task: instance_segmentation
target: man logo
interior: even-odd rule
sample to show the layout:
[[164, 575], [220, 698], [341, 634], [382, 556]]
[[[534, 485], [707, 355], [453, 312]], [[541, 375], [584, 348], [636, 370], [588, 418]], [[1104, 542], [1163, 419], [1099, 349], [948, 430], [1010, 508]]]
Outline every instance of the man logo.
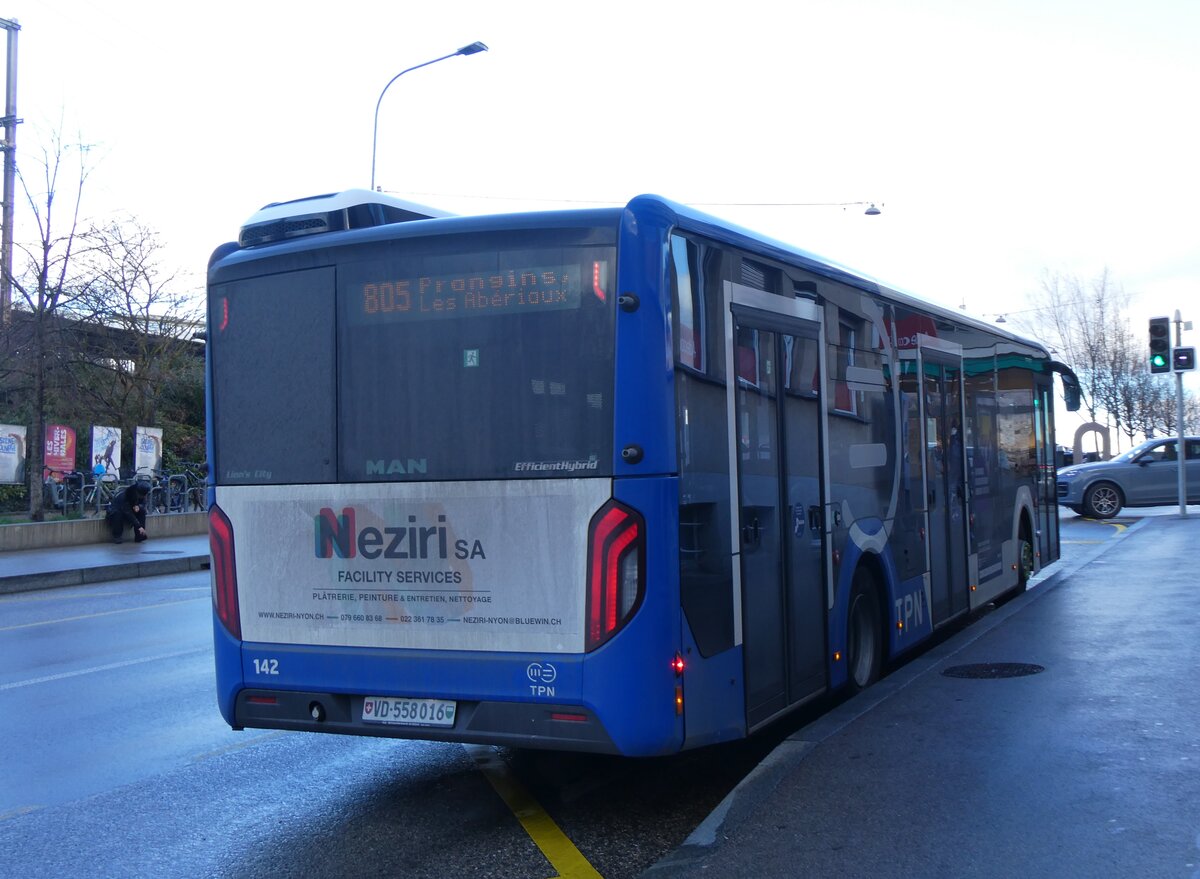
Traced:
[[369, 459], [365, 461], [365, 471], [367, 476], [423, 474], [427, 474], [428, 470], [427, 459], [423, 458], [417, 459], [410, 458], [405, 460], [395, 459], [388, 461], [384, 459]]

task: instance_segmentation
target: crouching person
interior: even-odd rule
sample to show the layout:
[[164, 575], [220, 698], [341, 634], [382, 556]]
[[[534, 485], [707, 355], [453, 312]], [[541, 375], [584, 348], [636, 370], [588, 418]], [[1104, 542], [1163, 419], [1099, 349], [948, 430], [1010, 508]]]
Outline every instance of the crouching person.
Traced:
[[137, 543], [147, 539], [146, 524], [146, 501], [150, 488], [147, 483], [140, 481], [125, 488], [115, 496], [110, 505], [106, 519], [114, 543], [122, 543], [125, 529], [129, 527]]

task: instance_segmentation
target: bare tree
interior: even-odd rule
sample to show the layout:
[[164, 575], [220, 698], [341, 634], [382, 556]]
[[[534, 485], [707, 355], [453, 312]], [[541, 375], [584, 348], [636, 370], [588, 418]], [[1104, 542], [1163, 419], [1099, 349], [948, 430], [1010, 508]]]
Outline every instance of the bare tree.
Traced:
[[[10, 280], [19, 297], [16, 302], [21, 314], [14, 310], [11, 323], [6, 328], [4, 368], [8, 385], [15, 383], [26, 391], [32, 431], [27, 450], [27, 472], [32, 518], [37, 522], [44, 518], [41, 484], [44, 459], [44, 438], [48, 404], [63, 373], [63, 352], [72, 350], [62, 337], [71, 331], [72, 323], [64, 318], [88, 296], [88, 281], [78, 273], [78, 257], [87, 247], [86, 237], [80, 230], [80, 212], [83, 192], [89, 175], [88, 148], [81, 144], [65, 144], [57, 131], [41, 154], [41, 178], [35, 182], [19, 171], [18, 175], [37, 233], [35, 242], [17, 245], [19, 255]], [[60, 185], [70, 201], [60, 206]]]
[[89, 230], [90, 247], [86, 261], [90, 280], [86, 311], [98, 343], [81, 371], [93, 374], [84, 382], [98, 409], [128, 427], [157, 424], [162, 401], [177, 376], [203, 358], [203, 345], [193, 339], [203, 326], [200, 298], [180, 291], [176, 273], [162, 267], [163, 246], [157, 234], [133, 217], [109, 222]]
[[1129, 428], [1129, 411], [1126, 403], [1137, 395], [1123, 387], [1130, 377], [1144, 369], [1137, 358], [1127, 315], [1130, 297], [1105, 268], [1089, 283], [1075, 276], [1046, 271], [1043, 275], [1038, 292], [1031, 297], [1037, 317], [1035, 332], [1059, 350], [1061, 358], [1073, 368], [1080, 380], [1082, 402], [1092, 421], [1098, 421], [1100, 413], [1115, 422], [1118, 430]]

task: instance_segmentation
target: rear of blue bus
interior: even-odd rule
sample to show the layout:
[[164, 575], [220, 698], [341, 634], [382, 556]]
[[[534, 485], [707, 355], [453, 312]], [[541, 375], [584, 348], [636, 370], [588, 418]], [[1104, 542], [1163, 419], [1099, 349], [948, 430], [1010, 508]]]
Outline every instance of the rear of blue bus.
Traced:
[[[218, 702], [230, 726], [489, 743], [639, 755], [671, 752], [682, 747], [679, 596], [674, 567], [677, 483], [661, 466], [622, 480], [632, 453], [615, 438], [617, 418], [645, 417], [659, 435], [649, 445], [669, 450], [669, 369], [663, 352], [638, 349], [619, 367], [617, 256], [621, 211], [544, 215], [542, 219], [436, 219], [220, 248], [209, 265], [209, 460], [215, 484], [210, 512]], [[636, 375], [647, 356], [657, 367], [652, 390], [618, 387], [617, 374]], [[663, 308], [647, 308], [644, 316], [662, 332]]]

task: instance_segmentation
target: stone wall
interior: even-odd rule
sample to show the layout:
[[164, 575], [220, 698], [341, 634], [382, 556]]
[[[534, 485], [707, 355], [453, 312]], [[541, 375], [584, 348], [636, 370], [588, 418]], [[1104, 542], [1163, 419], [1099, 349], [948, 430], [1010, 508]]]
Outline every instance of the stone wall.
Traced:
[[[74, 520], [20, 524], [0, 525], [0, 551], [27, 550], [83, 545], [106, 542], [110, 537], [103, 517], [91, 517]], [[148, 518], [147, 529], [154, 537], [172, 537], [207, 533], [209, 516], [204, 512], [155, 514]]]

